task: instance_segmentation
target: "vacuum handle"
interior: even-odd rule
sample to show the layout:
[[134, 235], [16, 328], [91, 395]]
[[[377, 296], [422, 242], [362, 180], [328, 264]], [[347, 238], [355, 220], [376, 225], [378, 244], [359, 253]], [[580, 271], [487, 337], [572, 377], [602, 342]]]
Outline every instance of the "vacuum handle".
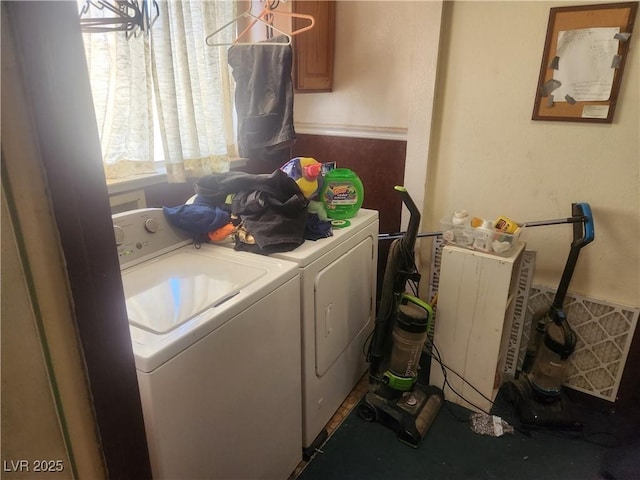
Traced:
[[595, 235], [593, 218], [590, 206], [588, 203], [574, 203], [572, 206], [572, 214], [575, 216], [579, 216], [582, 218], [582, 222], [578, 223], [574, 223], [574, 240], [571, 247], [577, 248], [581, 248], [593, 241]]
[[410, 216], [409, 222], [404, 239], [407, 243], [408, 250], [412, 252], [414, 248], [416, 239], [421, 221], [421, 215], [419, 210], [412, 199], [405, 186], [395, 186], [394, 189], [400, 193], [403, 202], [409, 210]]
[[582, 222], [573, 223], [573, 229], [574, 239], [571, 245], [569, 256], [562, 275], [560, 283], [551, 307], [557, 310], [562, 310], [564, 301], [577, 261], [580, 252], [582, 248], [593, 241], [595, 235], [594, 230], [593, 218], [589, 204], [585, 203], [572, 203], [572, 213], [575, 218], [582, 218]]

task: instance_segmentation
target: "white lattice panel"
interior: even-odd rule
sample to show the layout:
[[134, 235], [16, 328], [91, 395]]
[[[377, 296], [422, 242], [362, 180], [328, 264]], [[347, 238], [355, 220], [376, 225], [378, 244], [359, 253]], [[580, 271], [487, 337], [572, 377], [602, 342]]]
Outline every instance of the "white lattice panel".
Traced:
[[518, 273], [518, 284], [515, 300], [515, 306], [513, 316], [511, 320], [509, 341], [507, 347], [504, 369], [505, 378], [514, 378], [519, 367], [522, 363], [526, 349], [526, 340], [524, 340], [525, 350], [522, 351], [521, 346], [527, 315], [527, 308], [535, 267], [536, 254], [534, 251], [524, 250]]
[[[568, 292], [564, 305], [564, 310], [570, 325], [577, 335], [577, 343], [575, 353], [570, 357], [565, 386], [611, 401], [615, 401], [630, 346], [640, 313], [640, 309], [623, 306], [574, 294]], [[528, 306], [528, 323], [535, 312], [548, 310], [554, 298], [555, 290], [544, 286], [534, 285], [531, 290]], [[522, 345], [527, 346], [523, 335]], [[525, 324], [525, 330], [528, 335], [529, 329]]]
[[430, 275], [428, 297], [430, 301], [434, 298], [438, 291], [439, 286], [440, 270], [442, 253], [442, 249], [445, 244], [441, 236], [433, 237]]

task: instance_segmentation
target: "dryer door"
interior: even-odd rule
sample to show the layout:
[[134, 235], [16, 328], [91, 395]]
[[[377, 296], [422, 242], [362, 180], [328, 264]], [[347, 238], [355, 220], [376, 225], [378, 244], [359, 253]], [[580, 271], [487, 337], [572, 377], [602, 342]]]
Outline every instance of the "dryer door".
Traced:
[[372, 316], [374, 297], [371, 278], [374, 274], [372, 265], [373, 241], [372, 237], [368, 237], [320, 271], [315, 280], [315, 344], [316, 374], [319, 378], [325, 373], [354, 339], [365, 327]]

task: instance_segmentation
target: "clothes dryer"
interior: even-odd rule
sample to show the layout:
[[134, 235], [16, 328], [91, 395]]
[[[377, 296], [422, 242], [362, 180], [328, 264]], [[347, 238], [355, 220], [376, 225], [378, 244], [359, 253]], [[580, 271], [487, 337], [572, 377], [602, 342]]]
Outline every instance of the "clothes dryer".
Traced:
[[270, 257], [297, 263], [301, 279], [300, 291], [302, 338], [302, 359], [303, 369], [302, 382], [303, 448], [307, 459], [326, 437], [325, 426], [352, 390], [367, 369], [364, 344], [371, 333], [375, 322], [379, 221], [377, 210], [360, 209], [356, 217], [349, 219], [350, 227], [333, 228], [333, 236], [313, 241], [308, 240], [293, 251], [271, 254]]
[[113, 216], [113, 220], [152, 469], [154, 478], [261, 479], [287, 478], [301, 460], [301, 369], [300, 280], [298, 264], [277, 258], [271, 258], [209, 245], [194, 246], [189, 235], [168, 225], [161, 209], [142, 209]]

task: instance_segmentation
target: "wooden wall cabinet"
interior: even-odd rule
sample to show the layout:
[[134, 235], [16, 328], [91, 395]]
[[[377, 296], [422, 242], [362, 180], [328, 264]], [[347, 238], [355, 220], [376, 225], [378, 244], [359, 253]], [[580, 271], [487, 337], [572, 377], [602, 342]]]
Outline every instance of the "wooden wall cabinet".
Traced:
[[[292, 12], [312, 15], [315, 20], [314, 28], [293, 37], [293, 49], [294, 53], [293, 74], [294, 88], [297, 93], [330, 92], [333, 86], [333, 73], [335, 38], [335, 14], [336, 6], [335, 1], [308, 1], [293, 1], [292, 6]], [[301, 20], [293, 18], [293, 29], [301, 28], [308, 25], [308, 20]]]
[[[517, 277], [525, 246], [522, 242], [514, 247], [508, 256], [503, 257], [446, 245], [442, 253], [436, 319], [434, 333], [434, 342], [441, 356], [442, 362], [460, 375], [482, 392], [483, 397], [449, 370], [447, 378], [452, 387], [462, 398], [445, 386], [444, 393], [447, 400], [477, 411], [476, 406], [488, 412], [492, 405], [487, 399], [494, 400], [502, 380], [506, 349], [509, 337], [518, 285]], [[444, 379], [440, 365], [432, 360], [430, 371], [430, 384], [442, 387]]]

